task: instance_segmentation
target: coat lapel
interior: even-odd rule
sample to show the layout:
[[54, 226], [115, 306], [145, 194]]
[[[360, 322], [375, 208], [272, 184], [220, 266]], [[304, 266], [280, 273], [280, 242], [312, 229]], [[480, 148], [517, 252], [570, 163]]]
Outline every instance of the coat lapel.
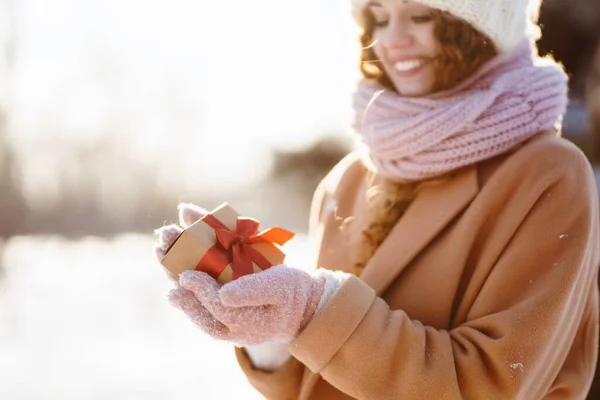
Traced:
[[386, 290], [395, 279], [427, 244], [431, 242], [470, 202], [479, 191], [478, 179], [476, 166], [470, 166], [459, 171], [449, 179], [424, 186], [408, 208], [405, 213], [376, 251], [359, 277], [380, 295]]
[[[450, 178], [423, 187], [404, 214], [373, 255], [361, 274], [360, 278], [377, 292], [380, 296], [416, 256], [428, 244], [473, 200], [479, 190], [477, 167], [473, 165], [460, 170]], [[320, 374], [312, 372], [306, 367], [301, 387], [300, 400], [308, 399], [314, 387], [320, 378]]]

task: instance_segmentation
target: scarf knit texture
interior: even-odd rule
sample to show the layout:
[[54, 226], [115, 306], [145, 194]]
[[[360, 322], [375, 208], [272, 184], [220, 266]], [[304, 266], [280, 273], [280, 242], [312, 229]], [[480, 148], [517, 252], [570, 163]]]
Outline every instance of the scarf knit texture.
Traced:
[[404, 97], [370, 80], [361, 80], [354, 95], [354, 128], [361, 139], [365, 163], [383, 176], [394, 181], [416, 181], [438, 177], [459, 168], [485, 160], [504, 153], [541, 132], [553, 129], [561, 120], [567, 105], [568, 79], [562, 68], [552, 60], [539, 58], [529, 40], [525, 39], [510, 52], [500, 54], [481, 68], [478, 72], [452, 89], [421, 97]]

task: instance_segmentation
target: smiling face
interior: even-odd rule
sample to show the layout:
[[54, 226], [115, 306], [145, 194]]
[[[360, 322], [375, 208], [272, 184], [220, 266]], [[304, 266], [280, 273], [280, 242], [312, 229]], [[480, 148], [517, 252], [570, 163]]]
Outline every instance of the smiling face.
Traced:
[[373, 79], [386, 88], [396, 91], [402, 96], [413, 97], [424, 96], [438, 91], [449, 90], [470, 76], [499, 53], [491, 40], [468, 23], [447, 13], [420, 4], [415, 1], [397, 0], [370, 0], [362, 11], [365, 22], [360, 40], [363, 47], [360, 69], [365, 79]]
[[367, 5], [367, 12], [372, 19], [373, 27], [373, 49], [381, 66], [385, 72], [389, 80], [398, 93], [404, 96], [414, 97], [423, 96], [429, 94], [434, 90], [435, 82], [435, 66], [434, 61], [440, 51], [435, 36], [435, 21], [434, 14], [436, 10], [413, 1], [385, 0], [371, 0]]

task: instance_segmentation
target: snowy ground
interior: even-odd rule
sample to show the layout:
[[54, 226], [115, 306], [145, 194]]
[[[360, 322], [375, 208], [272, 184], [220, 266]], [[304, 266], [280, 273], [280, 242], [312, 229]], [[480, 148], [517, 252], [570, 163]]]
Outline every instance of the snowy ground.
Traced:
[[[75, 242], [53, 237], [30, 237], [16, 238], [5, 244], [0, 260], [6, 274], [0, 278], [0, 399], [14, 400], [23, 399], [149, 399], [260, 399], [239, 371], [230, 346], [212, 341], [167, 303], [165, 295], [172, 286], [151, 254], [152, 238], [138, 235], [125, 235], [112, 239], [89, 238]], [[304, 262], [298, 249], [306, 250], [306, 238], [299, 236], [287, 248], [289, 259], [298, 265]]]

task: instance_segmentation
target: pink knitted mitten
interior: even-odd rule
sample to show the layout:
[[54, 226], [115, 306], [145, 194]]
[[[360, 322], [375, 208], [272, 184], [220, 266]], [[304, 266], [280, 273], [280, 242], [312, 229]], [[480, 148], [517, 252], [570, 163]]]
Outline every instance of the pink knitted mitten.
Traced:
[[180, 288], [172, 290], [169, 294], [171, 304], [185, 312], [189, 318], [203, 330], [214, 338], [229, 341], [242, 346], [254, 345], [269, 342], [288, 342], [294, 339], [313, 317], [326, 303], [346, 278], [346, 274], [325, 270], [318, 270], [311, 274], [282, 264], [259, 273], [245, 276], [221, 286], [206, 273], [195, 271], [186, 271], [180, 275]]
[[165, 258], [166, 251], [170, 245], [184, 229], [190, 226], [208, 213], [208, 211], [200, 207], [193, 204], [182, 203], [178, 205], [179, 225], [173, 224], [156, 229], [155, 233], [158, 237], [154, 248], [156, 256], [160, 262]]
[[[163, 260], [170, 245], [179, 235], [183, 230], [191, 225], [208, 213], [208, 211], [198, 206], [191, 204], [182, 203], [178, 205], [179, 223], [181, 226], [173, 224], [156, 229], [154, 232], [158, 237], [154, 249], [155, 254], [159, 262]], [[165, 271], [170, 280], [178, 286], [178, 277], [173, 274], [165, 268]]]

